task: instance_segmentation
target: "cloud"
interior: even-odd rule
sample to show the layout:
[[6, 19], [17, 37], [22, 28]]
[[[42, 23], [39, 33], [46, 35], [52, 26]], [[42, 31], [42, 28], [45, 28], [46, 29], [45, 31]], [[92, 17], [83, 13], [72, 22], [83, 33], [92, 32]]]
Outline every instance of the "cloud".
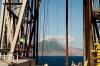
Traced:
[[70, 35], [68, 35], [68, 40], [69, 42], [74, 41], [74, 37]]
[[[58, 52], [60, 56], [60, 54], [65, 55], [65, 51], [66, 51], [66, 36], [65, 35], [58, 35], [58, 36], [50, 35], [45, 37], [45, 40], [47, 40], [48, 42], [47, 44], [50, 44], [55, 47], [55, 46], [59, 46], [62, 49], [65, 50], [64, 52], [62, 50], [61, 51], [59, 50], [59, 52], [55, 51], [54, 48], [52, 50], [47, 50], [46, 54], [48, 52], [48, 55], [51, 55], [52, 56], [52, 55], [56, 55]], [[80, 49], [73, 46], [73, 47], [71, 46], [69, 47], [69, 55], [73, 55], [74, 56], [75, 55], [75, 56], [82, 56], [83, 55], [83, 50]], [[71, 36], [70, 35], [68, 37], [68, 41], [71, 42], [71, 40], [74, 41], [74, 37]], [[54, 44], [57, 44], [57, 42], [59, 42], [58, 45], [54, 45]], [[55, 43], [52, 43], [53, 40]], [[51, 47], [50, 45], [48, 45], [48, 47], [50, 46]], [[69, 43], [70, 45], [72, 45]], [[51, 42], [51, 43], [50, 43]], [[56, 49], [56, 48], [55, 48]], [[46, 50], [45, 50], [46, 51]], [[61, 53], [62, 52], [62, 53]], [[40, 54], [41, 54], [41, 53]]]
[[[62, 44], [60, 46], [65, 49], [66, 47], [66, 36], [64, 35], [59, 35], [57, 36], [51, 35], [47, 36], [44, 38], [44, 39], [48, 41], [55, 40], [58, 42], [60, 43], [58, 44]], [[68, 42], [74, 41], [74, 37], [73, 37], [70, 35], [68, 35]], [[43, 39], [42, 35], [40, 38], [40, 41], [44, 40]]]
[[[66, 42], [66, 36], [64, 35], [59, 35], [57, 36], [51, 35], [47, 36], [46, 35], [44, 39], [50, 41], [48, 40], [55, 39], [59, 41], [59, 40], [65, 42]], [[68, 40], [69, 42], [74, 41], [74, 37], [73, 37], [70, 35], [68, 35]], [[41, 36], [40, 39], [41, 42], [43, 40], [43, 36]]]

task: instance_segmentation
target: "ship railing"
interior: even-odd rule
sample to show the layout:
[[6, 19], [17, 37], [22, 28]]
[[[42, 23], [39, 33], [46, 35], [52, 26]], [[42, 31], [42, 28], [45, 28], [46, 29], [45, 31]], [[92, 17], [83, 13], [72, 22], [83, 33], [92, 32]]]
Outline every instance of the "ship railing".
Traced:
[[[0, 59], [5, 61], [8, 60], [9, 55], [4, 55], [6, 54], [2, 55], [1, 54]], [[12, 59], [13, 61], [14, 59], [14, 55]], [[17, 60], [18, 60], [18, 59], [17, 58]]]

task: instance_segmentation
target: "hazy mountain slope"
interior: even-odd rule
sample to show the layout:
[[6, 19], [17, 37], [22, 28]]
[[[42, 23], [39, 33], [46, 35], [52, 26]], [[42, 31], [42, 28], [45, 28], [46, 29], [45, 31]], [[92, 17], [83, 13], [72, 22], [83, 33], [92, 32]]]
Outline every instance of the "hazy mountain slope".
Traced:
[[[52, 38], [48, 40], [43, 40], [39, 42], [39, 55], [42, 55], [42, 50], [43, 52], [44, 55], [54, 56], [59, 55], [59, 56], [62, 55], [66, 55], [66, 47], [64, 48], [61, 46], [64, 44], [62, 44], [55, 39], [53, 38]], [[73, 48], [69, 48], [69, 55], [72, 56], [82, 56], [83, 54], [83, 50], [82, 49], [71, 47]], [[43, 45], [43, 46], [42, 47], [42, 45]], [[44, 49], [42, 49], [42, 48], [43, 48]]]
[[71, 48], [70, 46], [69, 51], [69, 56], [83, 56], [83, 50], [78, 48], [73, 47]]

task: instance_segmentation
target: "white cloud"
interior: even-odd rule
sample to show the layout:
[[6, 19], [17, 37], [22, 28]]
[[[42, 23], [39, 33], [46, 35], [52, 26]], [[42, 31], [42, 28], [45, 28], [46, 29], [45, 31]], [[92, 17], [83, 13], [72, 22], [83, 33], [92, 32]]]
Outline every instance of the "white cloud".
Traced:
[[[48, 41], [54, 40], [54, 39], [58, 41], [60, 43], [62, 48], [66, 48], [66, 36], [64, 35], [59, 35], [57, 36], [51, 35], [47, 36], [44, 38], [44, 39]], [[74, 41], [74, 37], [73, 37], [69, 35], [68, 36], [68, 42]], [[44, 40], [43, 39], [42, 35], [40, 38], [40, 41]]]
[[68, 35], [68, 40], [69, 42], [74, 41], [74, 37], [70, 35]]
[[[65, 42], [66, 42], [66, 36], [64, 35], [59, 35], [57, 36], [51, 35], [47, 36], [46, 35], [44, 39], [49, 41], [49, 39], [50, 41], [52, 37], [53, 38], [57, 40], [57, 39], [62, 41]], [[73, 37], [70, 35], [68, 35], [68, 40], [69, 42], [74, 41], [74, 37]], [[41, 42], [43, 40], [43, 36], [41, 36], [40, 39]]]

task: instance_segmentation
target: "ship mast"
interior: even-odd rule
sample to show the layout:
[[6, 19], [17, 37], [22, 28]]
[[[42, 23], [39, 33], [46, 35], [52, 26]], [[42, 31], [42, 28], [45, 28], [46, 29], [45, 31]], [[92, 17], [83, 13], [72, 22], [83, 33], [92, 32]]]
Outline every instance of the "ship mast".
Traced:
[[68, 66], [68, 0], [66, 0], [66, 66]]

